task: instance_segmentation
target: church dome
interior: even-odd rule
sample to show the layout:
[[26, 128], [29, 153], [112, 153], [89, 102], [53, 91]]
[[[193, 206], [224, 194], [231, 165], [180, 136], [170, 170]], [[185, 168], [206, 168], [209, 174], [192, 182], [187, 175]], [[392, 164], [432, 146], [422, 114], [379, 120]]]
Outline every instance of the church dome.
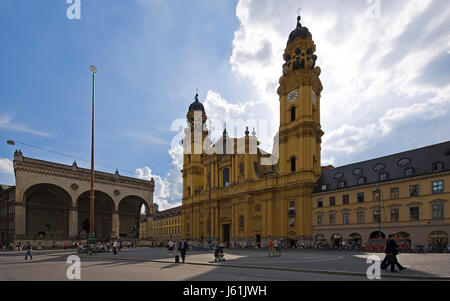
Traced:
[[189, 107], [189, 111], [200, 111], [205, 112], [204, 106], [198, 101], [198, 94], [196, 94], [195, 99], [195, 100]]
[[307, 27], [303, 27], [300, 22], [301, 17], [299, 15], [297, 18], [297, 25], [296, 29], [291, 32], [287, 43], [288, 44], [292, 42], [299, 37], [303, 39], [312, 39], [312, 36]]

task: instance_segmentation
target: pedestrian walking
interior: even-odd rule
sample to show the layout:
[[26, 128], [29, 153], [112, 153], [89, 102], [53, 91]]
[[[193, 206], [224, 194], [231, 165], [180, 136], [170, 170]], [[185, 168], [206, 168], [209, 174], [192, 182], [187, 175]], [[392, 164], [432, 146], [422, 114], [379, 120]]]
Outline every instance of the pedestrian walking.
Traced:
[[181, 257], [183, 264], [185, 261], [185, 257], [188, 246], [186, 242], [185, 243], [184, 239], [181, 239], [181, 242], [180, 242], [178, 250], [180, 251]]
[[274, 256], [274, 243], [272, 239], [273, 238], [269, 238], [268, 246], [269, 250], [268, 256], [270, 257], [271, 255]]
[[28, 242], [27, 247], [27, 252], [25, 258], [26, 261], [29, 255], [30, 257], [30, 261], [32, 261], [32, 256], [31, 251], [32, 247], [30, 242]]
[[280, 256], [280, 254], [279, 245], [277, 240], [274, 240], [274, 241], [273, 245], [274, 243], [275, 256]]
[[169, 256], [172, 256], [174, 253], [174, 247], [175, 245], [173, 241], [169, 240], [168, 245]]
[[117, 254], [118, 242], [115, 240], [113, 244], [113, 254], [116, 255]]
[[397, 238], [396, 235], [389, 235], [389, 237], [386, 244], [386, 249], [385, 251], [386, 255], [381, 265], [381, 268], [385, 270], [390, 266], [391, 268], [390, 267], [391, 272], [397, 272], [395, 271], [395, 267], [396, 265], [399, 269], [401, 271], [406, 269], [406, 267], [403, 267], [398, 261], [396, 257], [399, 254], [398, 249], [399, 249], [398, 245], [395, 240]]

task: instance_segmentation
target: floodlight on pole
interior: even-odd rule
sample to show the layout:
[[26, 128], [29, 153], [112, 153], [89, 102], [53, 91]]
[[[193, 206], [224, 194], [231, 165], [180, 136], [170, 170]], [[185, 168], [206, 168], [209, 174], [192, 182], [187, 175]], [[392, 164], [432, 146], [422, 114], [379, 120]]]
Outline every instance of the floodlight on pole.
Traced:
[[96, 239], [95, 240], [94, 217], [94, 202], [95, 198], [94, 187], [94, 118], [95, 100], [94, 95], [95, 97], [95, 74], [99, 71], [94, 65], [90, 65], [90, 70], [92, 73], [92, 130], [91, 153], [91, 170], [90, 205], [90, 217], [89, 234], [88, 243], [94, 243]]

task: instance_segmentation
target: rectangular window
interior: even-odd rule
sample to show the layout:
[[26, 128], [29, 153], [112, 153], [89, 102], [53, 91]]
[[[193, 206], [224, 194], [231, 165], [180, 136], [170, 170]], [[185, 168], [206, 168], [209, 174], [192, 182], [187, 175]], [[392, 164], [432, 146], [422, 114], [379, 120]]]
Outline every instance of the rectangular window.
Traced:
[[432, 184], [432, 192], [433, 194], [438, 193], [442, 193], [443, 191], [443, 180], [439, 180], [441, 181], [433, 181]]
[[444, 205], [442, 204], [437, 204], [432, 206], [432, 218], [435, 219], [443, 219], [444, 217]]
[[223, 187], [228, 187], [230, 184], [229, 173], [229, 169], [227, 168], [226, 167], [223, 171]]
[[395, 223], [398, 222], [399, 222], [399, 208], [395, 208], [390, 210], [390, 221]]
[[329, 202], [329, 206], [335, 206], [335, 198], [333, 195], [331, 198], [330, 196]]
[[323, 215], [317, 215], [317, 225], [323, 225]]
[[334, 213], [330, 213], [329, 216], [329, 224], [331, 225], [335, 225], [336, 223], [336, 214]]
[[244, 229], [244, 216], [241, 215], [239, 218], [239, 231], [243, 231]]
[[295, 207], [295, 201], [290, 201], [290, 207]]
[[374, 201], [378, 201], [381, 200], [381, 191], [379, 190], [374, 190], [372, 194], [373, 199], [372, 197], [373, 202]]
[[365, 216], [364, 211], [358, 211], [357, 214], [357, 224], [364, 224], [365, 220], [364, 222]]
[[342, 215], [342, 222], [344, 225], [348, 225], [349, 223], [349, 214], [348, 212], [344, 212]]
[[410, 221], [419, 221], [419, 207], [410, 207]]
[[416, 185], [410, 185], [409, 188], [409, 195], [410, 197], [415, 196], [419, 196], [419, 184], [414, 184]]
[[349, 195], [347, 194], [345, 195], [343, 195], [342, 198], [342, 202], [344, 205], [349, 204]]
[[398, 199], [399, 197], [399, 187], [393, 187], [395, 188], [391, 188], [390, 191], [390, 197], [391, 201], [393, 199]]
[[317, 207], [319, 208], [323, 207], [323, 199], [318, 199], [317, 202]]
[[357, 202], [359, 203], [363, 203], [364, 201], [364, 192], [359, 192], [361, 193], [357, 193]]
[[374, 211], [373, 209], [373, 222], [376, 223], [380, 223], [381, 221], [381, 211], [379, 209], [375, 209]]

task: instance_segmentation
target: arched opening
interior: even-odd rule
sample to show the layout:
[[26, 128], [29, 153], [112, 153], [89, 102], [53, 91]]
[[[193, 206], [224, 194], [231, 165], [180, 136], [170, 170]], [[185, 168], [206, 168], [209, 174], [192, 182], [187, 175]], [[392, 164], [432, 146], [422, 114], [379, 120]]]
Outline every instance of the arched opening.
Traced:
[[326, 239], [324, 235], [319, 233], [319, 235], [318, 233], [315, 237], [315, 243], [318, 244], [324, 244], [326, 243]]
[[335, 233], [331, 235], [331, 242], [332, 246], [340, 246], [342, 242], [342, 235], [338, 233]]
[[296, 159], [297, 158], [293, 157], [290, 159], [291, 165], [291, 172], [295, 172], [296, 170]]
[[429, 247], [437, 251], [441, 251], [447, 247], [448, 243], [448, 235], [445, 231], [439, 230], [438, 230], [431, 232], [429, 235]]
[[145, 212], [149, 212], [148, 206], [144, 199], [137, 196], [127, 196], [120, 201], [118, 206], [120, 231], [119, 232], [119, 237], [123, 239], [140, 239], [140, 230], [141, 218], [142, 206], [145, 206]]
[[362, 244], [362, 239], [360, 234], [358, 233], [351, 233], [349, 236], [349, 240], [351, 244], [355, 244], [360, 245]]
[[30, 239], [43, 239], [47, 238], [52, 239], [61, 239], [68, 238], [69, 230], [69, 211], [72, 207], [72, 199], [68, 193], [61, 187], [51, 184], [37, 184], [27, 189], [24, 194], [23, 198], [26, 210], [26, 236]]
[[[96, 240], [108, 241], [111, 239], [112, 227], [112, 216], [115, 206], [112, 198], [107, 194], [101, 191], [94, 191], [94, 229]], [[90, 198], [90, 191], [86, 191], [79, 196], [77, 201], [78, 211], [78, 233], [80, 239], [85, 239], [89, 236]]]
[[295, 107], [291, 107], [290, 112], [291, 117], [291, 121], [295, 121], [296, 117]]
[[383, 232], [375, 231], [371, 233], [369, 237], [371, 239], [385, 239], [386, 237], [384, 233]]

